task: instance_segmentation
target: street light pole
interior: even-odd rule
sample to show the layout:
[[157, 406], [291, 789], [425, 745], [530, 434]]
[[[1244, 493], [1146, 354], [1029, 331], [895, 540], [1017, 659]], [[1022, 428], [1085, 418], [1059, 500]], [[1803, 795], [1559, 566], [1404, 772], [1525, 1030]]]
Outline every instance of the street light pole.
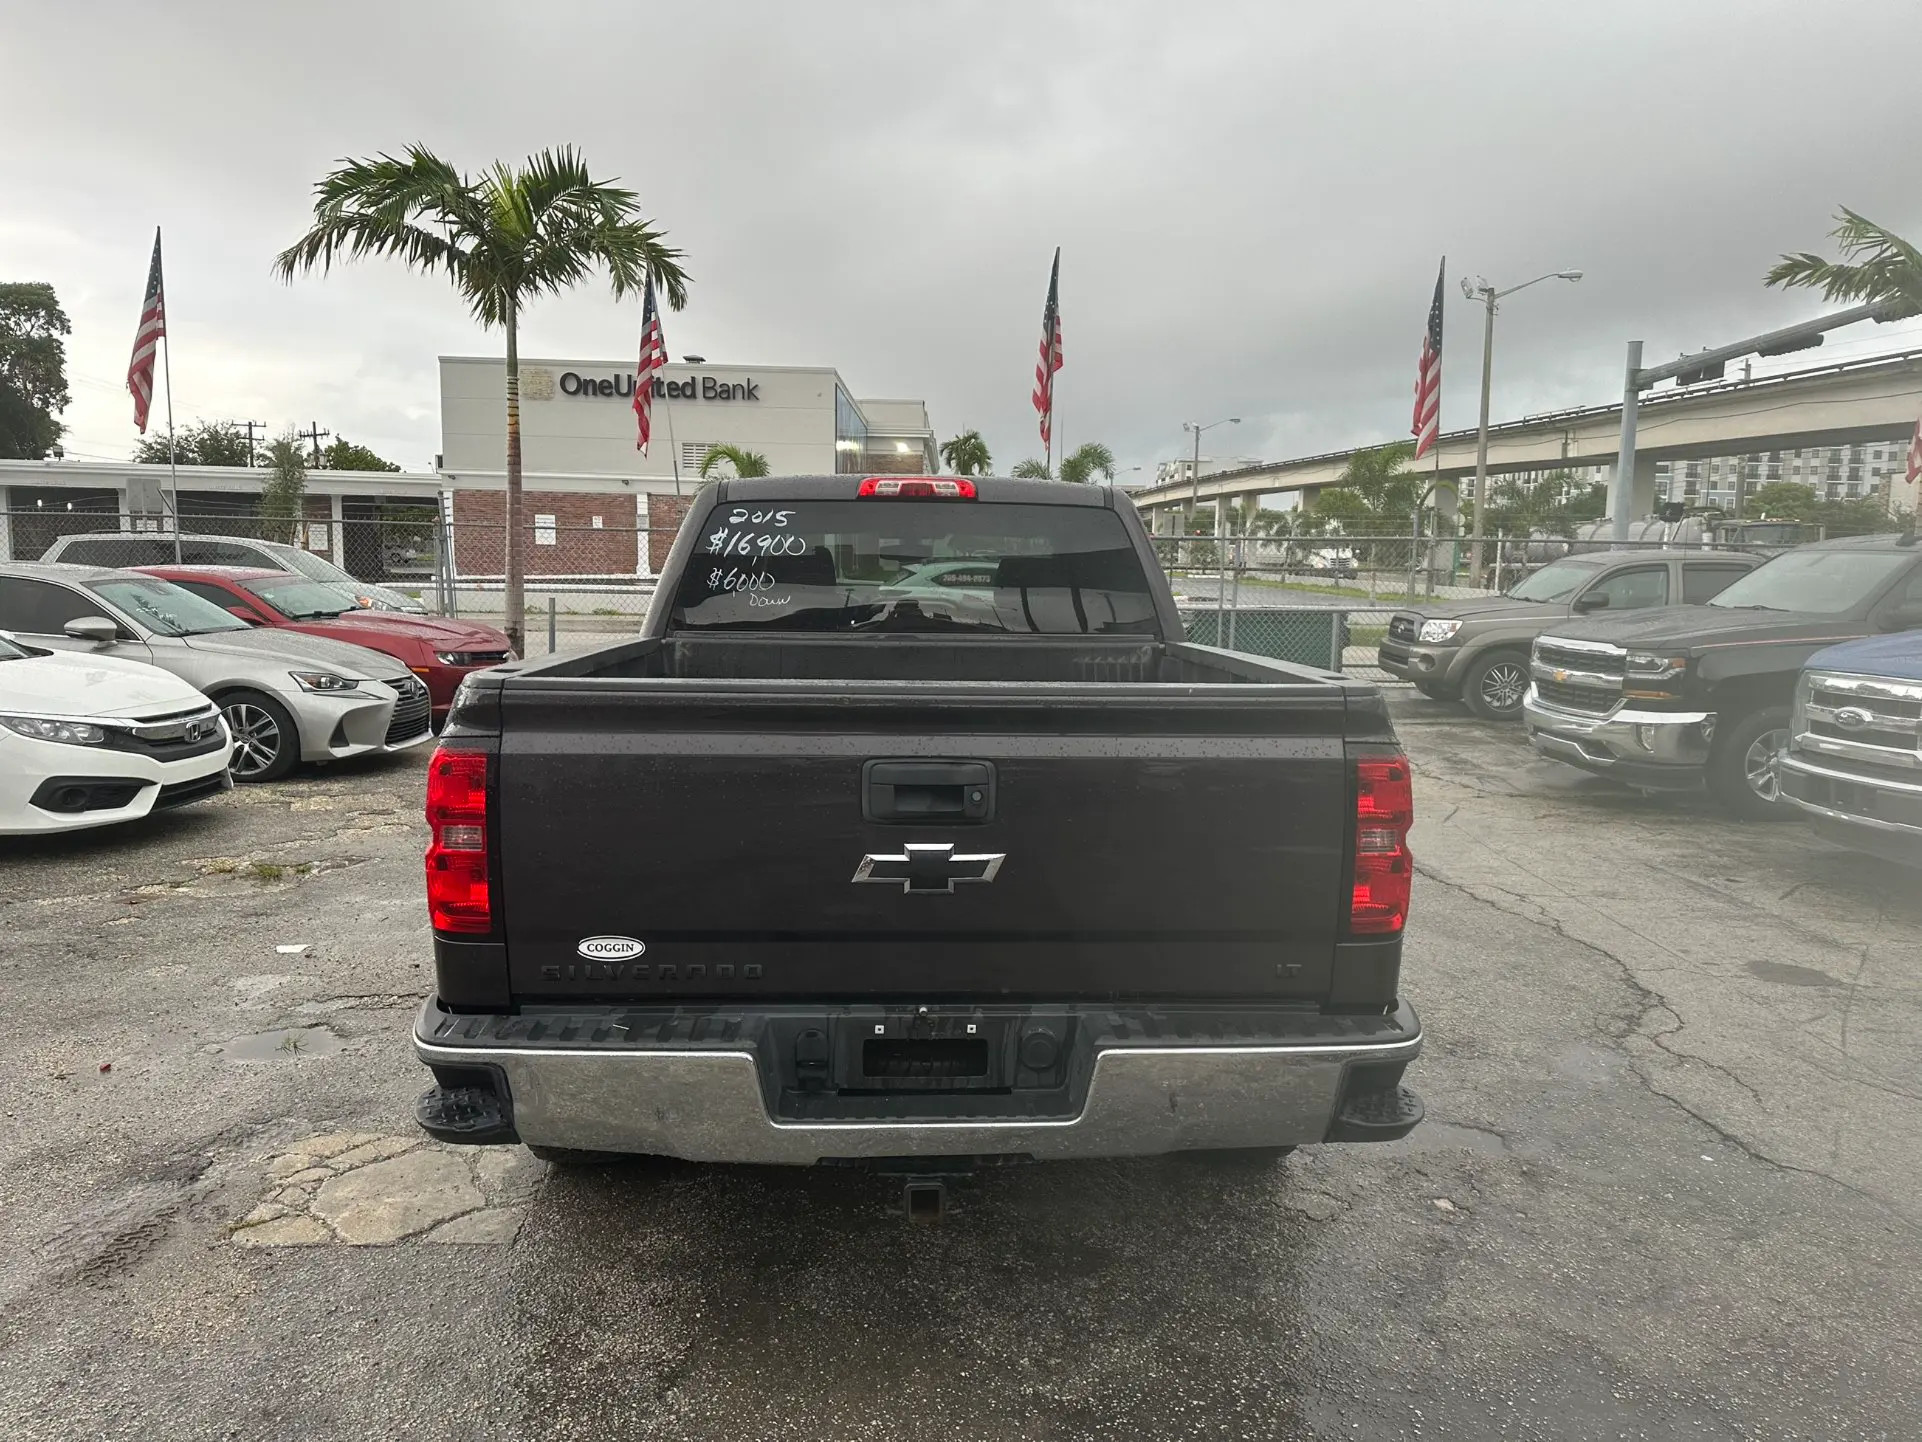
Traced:
[[1476, 468], [1473, 490], [1473, 503], [1470, 585], [1479, 585], [1483, 555], [1484, 523], [1489, 416], [1491, 397], [1493, 332], [1496, 306], [1496, 292], [1484, 284], [1481, 294], [1485, 302], [1484, 354], [1482, 366]]
[[1190, 519], [1199, 506], [1199, 457], [1202, 433], [1223, 424], [1240, 424], [1240, 417], [1228, 417], [1204, 424], [1184, 421], [1183, 428], [1193, 432], [1194, 438], [1191, 479]]
[[1492, 350], [1494, 319], [1498, 300], [1549, 279], [1561, 279], [1574, 282], [1583, 278], [1579, 270], [1564, 270], [1545, 274], [1516, 286], [1497, 291], [1485, 278], [1478, 277], [1473, 283], [1464, 277], [1461, 284], [1464, 295], [1471, 299], [1481, 298], [1486, 310], [1476, 470], [1473, 492], [1474, 511], [1471, 533], [1471, 580], [1478, 581], [1482, 568], [1486, 486], [1488, 431], [1492, 373]]

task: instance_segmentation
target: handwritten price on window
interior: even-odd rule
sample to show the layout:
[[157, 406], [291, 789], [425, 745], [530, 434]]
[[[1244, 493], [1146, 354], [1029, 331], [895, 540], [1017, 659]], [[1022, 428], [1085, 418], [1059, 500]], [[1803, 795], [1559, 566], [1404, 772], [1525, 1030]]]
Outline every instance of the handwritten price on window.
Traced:
[[705, 548], [706, 554], [725, 557], [801, 556], [808, 553], [806, 539], [798, 534], [777, 534], [748, 531], [734, 531], [722, 526], [708, 536]]
[[764, 592], [775, 584], [775, 578], [769, 573], [737, 567], [722, 568], [717, 566], [710, 571], [707, 582], [710, 592]]

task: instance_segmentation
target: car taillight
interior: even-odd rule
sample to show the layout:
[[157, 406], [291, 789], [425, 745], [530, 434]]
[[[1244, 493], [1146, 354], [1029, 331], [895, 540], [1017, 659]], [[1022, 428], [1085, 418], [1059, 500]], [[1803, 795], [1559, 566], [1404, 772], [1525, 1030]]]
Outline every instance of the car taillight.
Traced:
[[973, 481], [967, 479], [868, 477], [859, 482], [858, 497], [970, 499], [977, 499], [977, 490]]
[[432, 837], [425, 860], [428, 903], [432, 927], [441, 932], [486, 933], [493, 925], [488, 876], [487, 798], [488, 758], [485, 753], [437, 750], [429, 763], [425, 810]]
[[1355, 760], [1356, 798], [1353, 876], [1348, 930], [1354, 935], [1396, 934], [1404, 928], [1411, 896], [1413, 861], [1406, 837], [1414, 819], [1411, 775], [1407, 757], [1398, 755], [1361, 756]]

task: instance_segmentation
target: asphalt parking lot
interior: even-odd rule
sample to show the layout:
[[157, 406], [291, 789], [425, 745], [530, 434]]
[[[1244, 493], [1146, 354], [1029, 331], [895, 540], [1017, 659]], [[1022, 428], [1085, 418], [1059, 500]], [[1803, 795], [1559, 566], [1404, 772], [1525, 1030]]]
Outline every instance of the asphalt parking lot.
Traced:
[[409, 1119], [424, 1078], [405, 1042], [429, 957], [419, 881], [422, 752], [248, 790], [117, 832], [0, 845], [0, 1085], [0, 1433], [10, 1438], [1421, 1438], [1912, 1439], [1922, 1417], [1922, 886], [1916, 873], [1826, 846], [1797, 824], [1736, 826], [1693, 798], [1638, 797], [1534, 759], [1516, 732], [1486, 729], [1454, 707], [1396, 698], [1418, 775], [1420, 884], [1404, 980], [1430, 1031], [1411, 1078], [1430, 1108], [1414, 1138], [1385, 1147], [1307, 1148], [1280, 1165], [1154, 1160], [1005, 1169], [968, 1184], [941, 1226], [906, 1225], [890, 1183], [860, 1174], [690, 1167], [549, 1172], [518, 1149], [472, 1153], [422, 1144]]

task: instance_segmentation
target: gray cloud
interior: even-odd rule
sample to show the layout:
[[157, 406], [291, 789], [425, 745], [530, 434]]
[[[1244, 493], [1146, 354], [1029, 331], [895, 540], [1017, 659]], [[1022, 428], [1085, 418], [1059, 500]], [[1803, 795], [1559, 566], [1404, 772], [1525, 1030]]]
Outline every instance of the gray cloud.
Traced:
[[[667, 318], [670, 348], [737, 362], [837, 365], [858, 394], [925, 396], [942, 433], [979, 425], [1003, 467], [1039, 449], [1028, 399], [1048, 257], [1061, 244], [1067, 365], [1058, 392], [1065, 440], [1104, 439], [1131, 465], [1181, 453], [1183, 418], [1246, 417], [1220, 448], [1277, 457], [1402, 434], [1436, 257], [1450, 257], [1445, 426], [1473, 422], [1480, 316], [1452, 284], [1464, 272], [1507, 284], [1566, 265], [1588, 272], [1580, 286], [1544, 285], [1508, 302], [1498, 324], [1495, 411], [1504, 416], [1611, 398], [1631, 335], [1658, 358], [1815, 313], [1819, 300], [1763, 290], [1759, 274], [1782, 249], [1819, 248], [1837, 203], [1922, 234], [1922, 107], [1895, 45], [1913, 17], [1902, 3], [1514, 5], [728, 3], [704, 8], [336, 3], [323, 11], [203, 4], [14, 7], [3, 22], [0, 278], [53, 280], [75, 319], [73, 451], [119, 458], [133, 438], [120, 384], [153, 224], [166, 225], [177, 415], [320, 421], [419, 467], [437, 450], [434, 356], [497, 350], [440, 282], [374, 264], [282, 287], [267, 261], [303, 227], [312, 182], [335, 158], [423, 141], [467, 167], [569, 141], [631, 185], [687, 254], [696, 283], [688, 312]], [[592, 286], [533, 310], [524, 352], [627, 355], [639, 317]], [[1843, 333], [1824, 354], [1840, 357], [1922, 340], [1915, 325]]]

